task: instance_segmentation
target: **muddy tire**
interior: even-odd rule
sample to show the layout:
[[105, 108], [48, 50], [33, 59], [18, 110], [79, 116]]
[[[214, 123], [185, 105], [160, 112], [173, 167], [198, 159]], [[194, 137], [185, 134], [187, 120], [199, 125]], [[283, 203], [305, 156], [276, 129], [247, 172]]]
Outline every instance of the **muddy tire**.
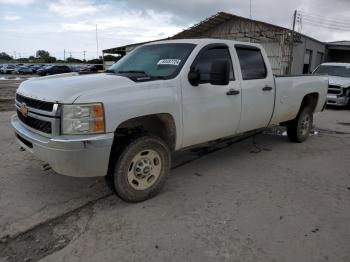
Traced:
[[138, 202], [146, 200], [158, 194], [164, 185], [170, 170], [171, 162], [171, 154], [168, 145], [158, 137], [148, 136], [143, 136], [132, 141], [123, 148], [120, 153], [115, 166], [114, 172], [109, 175], [109, 182], [111, 187], [111, 179], [113, 182], [113, 186], [116, 194], [122, 199], [128, 202]]
[[305, 107], [298, 115], [295, 119], [289, 122], [287, 126], [287, 131], [288, 137], [291, 142], [296, 142], [300, 143], [305, 141], [309, 136], [313, 123], [313, 112], [311, 108], [307, 107]]

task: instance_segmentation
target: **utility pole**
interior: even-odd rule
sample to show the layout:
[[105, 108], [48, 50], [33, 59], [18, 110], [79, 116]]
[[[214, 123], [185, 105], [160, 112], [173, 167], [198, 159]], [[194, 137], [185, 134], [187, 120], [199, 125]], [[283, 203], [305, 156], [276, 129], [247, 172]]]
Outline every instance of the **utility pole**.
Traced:
[[14, 59], [16, 59], [16, 51], [14, 51]]
[[65, 62], [66, 51], [64, 48], [64, 54], [63, 59]]
[[252, 0], [250, 0], [250, 19], [252, 19]]
[[288, 72], [290, 75], [292, 71], [293, 56], [294, 42], [294, 40], [295, 30], [297, 14], [297, 10], [294, 11], [293, 20], [293, 24], [291, 33], [290, 42], [290, 56]]
[[86, 59], [86, 51], [83, 51], [84, 62]]
[[98, 41], [98, 37], [97, 24], [96, 25], [96, 55], [98, 60], [99, 58], [99, 50]]

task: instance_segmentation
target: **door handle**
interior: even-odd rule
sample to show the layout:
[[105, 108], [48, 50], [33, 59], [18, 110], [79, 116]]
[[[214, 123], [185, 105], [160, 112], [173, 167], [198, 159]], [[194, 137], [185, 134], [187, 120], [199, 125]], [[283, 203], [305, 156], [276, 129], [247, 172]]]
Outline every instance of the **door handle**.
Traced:
[[231, 89], [225, 93], [227, 94], [225, 95], [229, 95], [227, 96], [232, 95], [236, 95], [240, 94], [240, 91], [239, 90]]
[[271, 91], [273, 88], [269, 86], [266, 86], [261, 89], [264, 91]]

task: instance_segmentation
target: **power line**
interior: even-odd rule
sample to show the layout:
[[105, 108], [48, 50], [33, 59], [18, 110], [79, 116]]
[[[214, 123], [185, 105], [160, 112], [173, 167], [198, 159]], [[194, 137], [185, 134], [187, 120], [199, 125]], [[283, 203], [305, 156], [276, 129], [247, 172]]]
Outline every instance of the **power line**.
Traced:
[[347, 21], [346, 19], [342, 20], [333, 19], [329, 18], [322, 17], [321, 15], [307, 13], [305, 12], [301, 12], [301, 23], [304, 23], [310, 25], [334, 30], [343, 31], [350, 31], [350, 20]]
[[337, 19], [335, 18], [330, 18], [326, 17], [323, 15], [321, 15], [313, 13], [308, 13], [303, 11], [299, 12], [301, 13], [303, 17], [312, 17], [317, 19], [321, 19], [323, 21], [329, 21], [344, 24], [350, 24], [350, 20], [346, 18]]
[[343, 28], [347, 29], [345, 28], [350, 28], [350, 24], [346, 25], [345, 24], [341, 24], [333, 22], [324, 21], [310, 18], [306, 17], [304, 17], [303, 20], [306, 21], [316, 23], [318, 23], [322, 25], [328, 25], [334, 27]]

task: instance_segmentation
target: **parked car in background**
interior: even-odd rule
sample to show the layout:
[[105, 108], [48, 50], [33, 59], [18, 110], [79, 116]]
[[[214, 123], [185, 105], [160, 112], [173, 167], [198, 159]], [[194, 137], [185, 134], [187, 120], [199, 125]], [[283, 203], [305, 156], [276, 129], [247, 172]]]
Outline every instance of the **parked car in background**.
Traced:
[[31, 68], [33, 73], [37, 73], [38, 70], [44, 67], [43, 65], [32, 65]]
[[313, 73], [313, 74], [329, 75], [329, 85], [327, 97], [327, 104], [330, 105], [341, 106], [345, 106], [350, 107], [350, 63], [323, 63], [317, 67]]
[[256, 130], [279, 125], [286, 126], [289, 139], [293, 142], [303, 142], [308, 138], [313, 125], [313, 115], [324, 110], [328, 86], [328, 76], [309, 76], [275, 77], [273, 73], [265, 51], [262, 46], [257, 44], [215, 39], [183, 39], [151, 43], [135, 49], [115, 64], [105, 74], [78, 75], [74, 73], [24, 81], [17, 90], [16, 102], [17, 113], [11, 120], [19, 144], [42, 160], [50, 164], [53, 170], [61, 174], [81, 177], [106, 176], [108, 183], [123, 200], [134, 202], [145, 200], [157, 194], [163, 186], [170, 170], [173, 152], [205, 143], [216, 141], [220, 141]]
[[71, 72], [80, 72], [81, 68], [81, 66], [79, 65], [73, 65], [71, 67], [70, 65], [70, 69], [73, 71]]
[[72, 71], [69, 66], [63, 65], [50, 65], [38, 70], [37, 69], [37, 74], [41, 76], [50, 75], [66, 73], [72, 72]]
[[15, 73], [20, 74], [32, 74], [33, 72], [32, 68], [29, 66], [20, 66], [15, 69]]
[[103, 72], [104, 70], [104, 69], [103, 65], [89, 65], [84, 67], [83, 66], [80, 70], [80, 73], [94, 73]]
[[1, 73], [6, 74], [10, 74], [15, 73], [15, 66], [13, 65], [4, 65], [1, 69]]

